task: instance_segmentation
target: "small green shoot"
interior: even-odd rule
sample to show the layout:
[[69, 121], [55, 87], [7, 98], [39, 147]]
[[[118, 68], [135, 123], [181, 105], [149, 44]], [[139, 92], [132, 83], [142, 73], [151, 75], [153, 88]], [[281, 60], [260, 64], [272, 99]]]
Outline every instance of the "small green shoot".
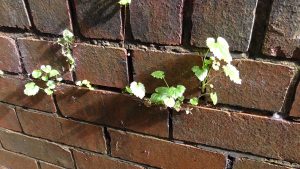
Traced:
[[69, 62], [70, 67], [70, 71], [72, 71], [75, 67], [75, 60], [72, 55], [72, 49], [75, 39], [73, 33], [66, 29], [66, 30], [63, 31], [63, 37], [58, 39], [57, 42], [62, 48], [62, 53], [67, 59], [68, 64]]
[[93, 86], [92, 88], [92, 84], [91, 86], [90, 81], [86, 80], [81, 80], [83, 81], [77, 81], [76, 84], [78, 86], [85, 86], [90, 90], [95, 90]]

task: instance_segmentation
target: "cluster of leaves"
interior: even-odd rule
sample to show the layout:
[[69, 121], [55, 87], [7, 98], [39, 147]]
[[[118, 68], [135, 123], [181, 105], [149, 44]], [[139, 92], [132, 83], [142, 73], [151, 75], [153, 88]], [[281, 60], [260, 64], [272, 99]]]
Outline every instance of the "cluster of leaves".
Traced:
[[42, 82], [43, 82], [42, 86], [38, 86], [35, 82], [32, 81], [27, 83], [25, 86], [24, 93], [25, 95], [32, 96], [36, 95], [39, 91], [39, 90], [43, 90], [47, 95], [52, 95], [57, 85], [62, 79], [58, 70], [54, 69], [49, 65], [42, 65], [40, 69], [38, 69], [34, 70], [31, 74], [32, 78], [36, 79]]
[[95, 90], [93, 86], [92, 88], [92, 84], [91, 86], [90, 81], [86, 80], [81, 80], [83, 81], [77, 81], [76, 84], [78, 86], [85, 86], [90, 90]]
[[57, 42], [62, 48], [62, 53], [67, 59], [68, 64], [69, 62], [70, 67], [70, 71], [72, 71], [75, 67], [75, 60], [72, 55], [72, 50], [71, 52], [75, 39], [73, 33], [66, 29], [66, 30], [63, 31], [63, 37], [58, 39]]

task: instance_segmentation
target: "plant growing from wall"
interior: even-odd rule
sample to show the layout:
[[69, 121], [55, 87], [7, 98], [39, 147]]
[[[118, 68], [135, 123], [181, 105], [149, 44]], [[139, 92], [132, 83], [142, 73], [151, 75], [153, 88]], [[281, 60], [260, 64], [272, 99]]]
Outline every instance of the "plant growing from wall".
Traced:
[[63, 56], [65, 56], [70, 66], [70, 71], [74, 70], [75, 66], [75, 60], [72, 55], [72, 49], [75, 39], [73, 33], [66, 29], [66, 30], [63, 31], [63, 37], [58, 39], [57, 42], [62, 48], [62, 52]]

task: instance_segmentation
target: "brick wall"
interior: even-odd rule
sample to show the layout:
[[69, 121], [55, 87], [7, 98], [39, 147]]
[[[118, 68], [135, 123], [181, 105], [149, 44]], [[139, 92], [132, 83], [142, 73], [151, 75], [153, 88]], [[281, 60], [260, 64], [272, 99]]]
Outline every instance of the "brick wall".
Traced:
[[[300, 0], [294, 0], [138, 0], [132, 0], [132, 4], [125, 9], [117, 4], [118, 0], [0, 0], [0, 69], [6, 73], [0, 79], [0, 168], [9, 169], [160, 169], [292, 169], [300, 168], [300, 91], [299, 76], [300, 54]], [[191, 67], [201, 62], [198, 52], [204, 49], [206, 37], [222, 36], [228, 40], [235, 64], [241, 72], [242, 85], [236, 85], [222, 77], [212, 81], [219, 95], [219, 103], [216, 107], [208, 103], [193, 108], [192, 114], [179, 113], [154, 107], [146, 107], [137, 99], [121, 93], [121, 89], [134, 80], [141, 81], [151, 90], [159, 84], [148, 75], [155, 70], [165, 70], [171, 84], [182, 84], [187, 86], [189, 96], [199, 93], [197, 80], [190, 71]], [[64, 82], [52, 97], [41, 93], [33, 97], [23, 95], [24, 84], [29, 80], [27, 74], [44, 64], [49, 64], [62, 71], [67, 64], [60, 52], [60, 48], [55, 42], [65, 28], [72, 30], [76, 37], [76, 46], [73, 51], [77, 64], [76, 70], [64, 74]], [[75, 80], [88, 79], [97, 89], [93, 91], [75, 86]], [[274, 113], [280, 114], [282, 119], [271, 118]]]

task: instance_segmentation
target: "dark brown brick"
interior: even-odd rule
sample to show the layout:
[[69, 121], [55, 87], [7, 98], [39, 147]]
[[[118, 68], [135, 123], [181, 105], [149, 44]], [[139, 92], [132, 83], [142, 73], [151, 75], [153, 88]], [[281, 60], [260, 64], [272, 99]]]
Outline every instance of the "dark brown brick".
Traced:
[[185, 168], [192, 169], [202, 169], [206, 168], [213, 169], [224, 169], [226, 161], [224, 155], [212, 152], [210, 152], [194, 147], [185, 145], [177, 144], [171, 142], [158, 139], [150, 137], [139, 135], [131, 133], [114, 130], [109, 130], [111, 137], [112, 155], [124, 159], [141, 163], [149, 164], [149, 165], [161, 168], [168, 169], [181, 169]]
[[183, 112], [180, 114], [176, 114], [173, 119], [173, 125], [174, 137], [175, 139], [184, 140], [197, 143], [243, 152], [250, 152], [252, 154], [283, 160], [295, 162], [300, 162], [300, 156], [299, 145], [300, 135], [298, 134], [300, 131], [300, 123], [289, 122], [282, 120], [275, 120], [267, 117], [241, 113], [221, 111], [203, 107], [193, 107], [192, 115], [187, 115]]
[[3, 26], [11, 27], [28, 28], [31, 26], [30, 23], [27, 12], [26, 13], [25, 5], [23, 1], [24, 0], [2, 0], [0, 4], [0, 25]]
[[126, 50], [121, 48], [106, 48], [98, 46], [91, 45], [85, 44], [77, 44], [74, 50], [74, 56], [77, 61], [76, 72], [76, 76], [78, 80], [88, 79], [91, 83], [100, 85], [113, 87], [124, 88], [128, 84], [127, 69], [127, 59]]
[[300, 29], [299, 25], [300, 15], [300, 0], [274, 0], [272, 6], [272, 10], [270, 15], [269, 24], [267, 31], [263, 48], [263, 53], [267, 54], [267, 55], [283, 57], [292, 58], [290, 57], [300, 60], [300, 35], [299, 31]]
[[299, 117], [300, 117], [300, 84], [299, 82], [295, 96], [294, 102], [293, 103], [292, 108], [290, 112], [290, 116]]
[[43, 162], [39, 162], [41, 167], [41, 169], [64, 169], [64, 168], [57, 166], [47, 163]]
[[127, 162], [121, 161], [117, 159], [102, 155], [91, 153], [85, 153], [78, 151], [73, 151], [74, 156], [76, 163], [78, 169], [100, 169], [98, 168], [105, 169], [142, 169], [144, 168]]
[[250, 159], [241, 158], [243, 159], [238, 159], [234, 164], [233, 169], [293, 169], [289, 167], [287, 167], [281, 166], [273, 164], [270, 164], [262, 161], [248, 160]]
[[75, 0], [76, 12], [79, 25], [81, 33], [86, 37], [92, 38], [105, 39], [119, 40], [123, 39], [122, 29], [121, 12], [120, 6], [118, 3], [119, 0]]
[[69, 168], [74, 168], [73, 163], [71, 155], [71, 152], [65, 147], [39, 139], [30, 137], [17, 133], [8, 131], [0, 130], [0, 139], [4, 149], [23, 154], [27, 156], [35, 158], [64, 167]]
[[170, 44], [177, 45], [181, 43], [182, 25], [183, 0], [166, 0], [162, 1], [158, 0], [134, 0], [130, 5], [130, 21], [132, 32], [134, 39], [144, 42], [166, 44]]
[[14, 108], [12, 107], [1, 103], [0, 106], [0, 127], [16, 131], [22, 131]]
[[232, 50], [243, 51], [247, 51], [249, 47], [251, 37], [252, 29], [254, 22], [254, 18], [257, 0], [241, 0], [237, 2], [236, 0], [218, 1], [220, 0], [195, 0], [193, 12], [192, 17], [193, 26], [192, 30], [191, 41], [192, 45], [200, 47], [206, 47], [206, 39], [209, 37], [216, 37], [220, 36], [225, 38], [228, 42]]
[[40, 113], [19, 109], [17, 109], [17, 113], [22, 127], [25, 133], [33, 136], [38, 137], [44, 138], [53, 141], [69, 145], [93, 151], [102, 152], [104, 153], [106, 150], [105, 140], [104, 139], [103, 129], [104, 128], [88, 124], [73, 121], [57, 117], [52, 114], [46, 114]]
[[168, 113], [166, 110], [162, 111], [158, 108], [150, 107], [152, 108], [145, 107], [139, 100], [129, 96], [112, 92], [104, 91], [100, 90], [90, 91], [87, 89], [79, 89], [75, 87], [67, 86], [62, 86], [57, 93], [57, 102], [59, 107], [61, 111], [64, 116], [71, 117], [82, 120], [121, 128], [124, 128], [140, 132], [163, 137], [168, 137]]
[[17, 105], [39, 110], [50, 112], [56, 112], [56, 109], [53, 100], [52, 96], [47, 95], [42, 92], [40, 92], [35, 96], [30, 97], [25, 95], [23, 91], [24, 91], [25, 86], [26, 82], [25, 80], [17, 77], [3, 76], [5, 77], [0, 77], [0, 101], [1, 101]]
[[25, 68], [28, 73], [30, 73], [35, 69], [40, 69], [41, 65], [50, 65], [54, 68], [60, 71], [60, 72], [66, 80], [72, 80], [72, 76], [68, 69], [69, 69], [69, 66], [67, 62], [65, 57], [61, 54], [61, 47], [57, 44], [51, 41], [47, 41], [34, 39], [24, 38], [19, 38], [18, 41], [19, 46], [23, 60]]
[[[240, 72], [240, 76], [242, 80], [242, 85], [235, 84], [229, 80], [230, 79], [223, 74], [212, 80], [212, 82], [218, 95], [218, 102], [221, 103], [240, 106], [245, 107], [271, 111], [278, 112], [285, 112], [285, 102], [287, 95], [288, 89], [292, 82], [293, 78], [295, 74], [295, 70], [291, 67], [284, 65], [277, 64], [264, 62], [260, 61], [255, 61], [243, 59], [234, 60], [233, 64], [237, 66], [237, 68]], [[212, 74], [211, 78], [212, 77], [217, 74]]]
[[146, 88], [147, 92], [153, 91], [157, 87], [165, 85], [162, 80], [154, 79], [151, 75], [152, 71], [160, 70], [165, 71], [166, 75], [166, 79], [170, 85], [175, 85], [179, 84], [184, 85], [187, 89], [186, 96], [196, 95], [200, 93], [199, 86], [199, 81], [191, 70], [192, 67], [196, 65], [201, 65], [202, 63], [201, 57], [199, 55], [187, 54], [179, 54], [150, 51], [134, 50], [133, 53], [133, 64], [135, 75], [134, 80], [144, 83]]
[[46, 33], [58, 34], [62, 34], [63, 29], [71, 29], [71, 18], [70, 20], [68, 1], [66, 0], [53, 0], [49, 1], [33, 0], [29, 0], [30, 11], [32, 15], [34, 24], [39, 31]]
[[38, 169], [38, 168], [37, 164], [35, 160], [25, 156], [18, 154], [3, 150], [0, 150], [0, 168], [3, 169]]
[[21, 64], [19, 58], [19, 56], [15, 41], [11, 38], [6, 36], [0, 36], [0, 70], [4, 70], [6, 71], [18, 73], [21, 72]]

